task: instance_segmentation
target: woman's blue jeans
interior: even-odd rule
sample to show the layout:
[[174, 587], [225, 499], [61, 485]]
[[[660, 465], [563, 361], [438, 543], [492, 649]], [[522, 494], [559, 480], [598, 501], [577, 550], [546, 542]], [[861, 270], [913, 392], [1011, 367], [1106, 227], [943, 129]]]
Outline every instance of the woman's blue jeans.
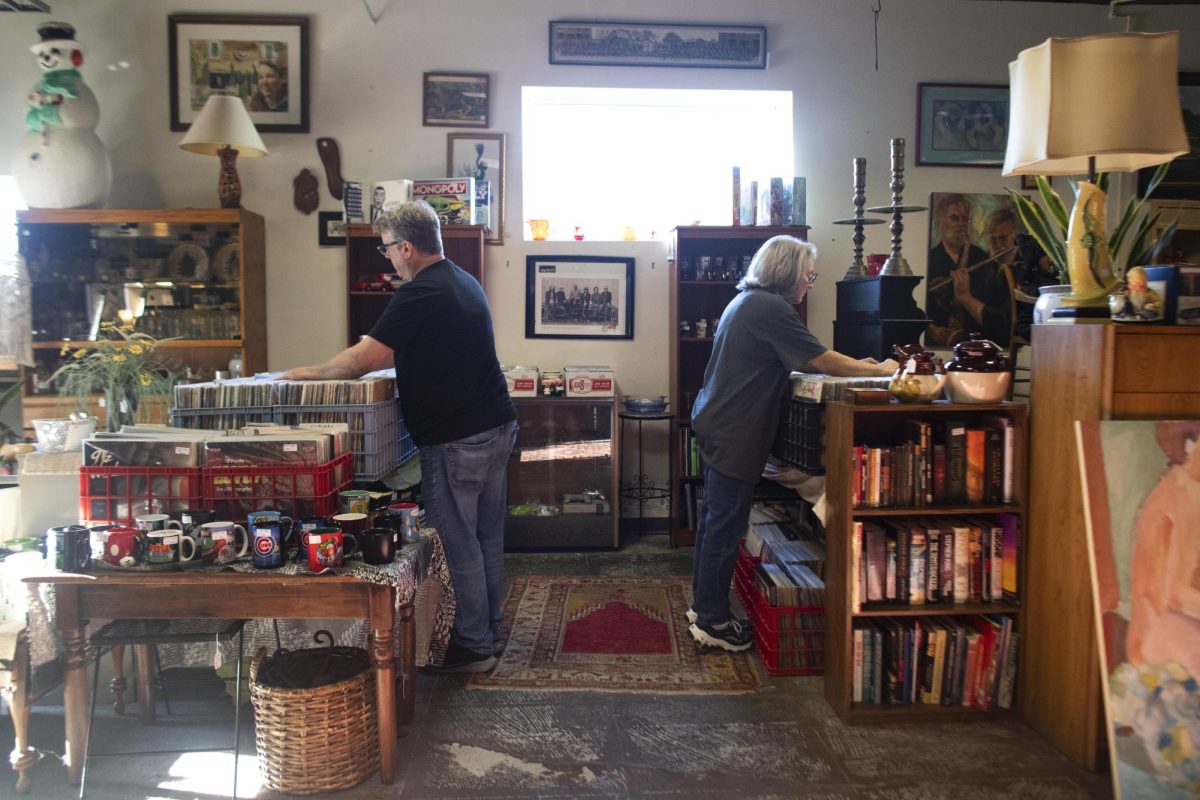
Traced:
[[693, 574], [693, 606], [699, 625], [720, 625], [733, 617], [729, 595], [740, 540], [746, 532], [755, 485], [725, 475], [710, 467], [704, 467], [704, 501], [700, 510], [694, 551]]
[[449, 443], [420, 447], [421, 493], [426, 505], [426, 522], [437, 530], [442, 542], [456, 597], [453, 642], [470, 651], [490, 654], [500, 621], [505, 588], [503, 535], [506, 510], [506, 485], [507, 463], [516, 439], [516, 422], [508, 422], [484, 432]]

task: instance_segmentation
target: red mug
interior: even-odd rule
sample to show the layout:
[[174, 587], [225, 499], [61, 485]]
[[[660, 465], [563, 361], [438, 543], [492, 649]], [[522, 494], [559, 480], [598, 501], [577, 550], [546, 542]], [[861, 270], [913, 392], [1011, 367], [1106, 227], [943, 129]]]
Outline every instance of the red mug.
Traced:
[[114, 526], [104, 532], [104, 546], [102, 557], [104, 561], [115, 566], [126, 567], [132, 567], [145, 561], [147, 548], [146, 538], [143, 532], [136, 528], [125, 526]]
[[356, 539], [333, 527], [321, 527], [303, 534], [302, 542], [306, 550], [309, 571], [318, 574], [342, 567], [346, 556], [355, 554], [358, 548]]

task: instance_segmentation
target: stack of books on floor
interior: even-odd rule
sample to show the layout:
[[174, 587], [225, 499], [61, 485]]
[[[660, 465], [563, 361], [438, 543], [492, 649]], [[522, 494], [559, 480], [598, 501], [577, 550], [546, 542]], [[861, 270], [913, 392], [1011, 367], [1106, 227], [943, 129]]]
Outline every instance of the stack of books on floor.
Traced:
[[1017, 661], [1018, 634], [1012, 629], [1012, 618], [1001, 615], [975, 615], [960, 617], [921, 617], [897, 619], [858, 620], [854, 625], [852, 702], [872, 705], [908, 705], [919, 704], [962, 707], [983, 710], [1012, 708]]

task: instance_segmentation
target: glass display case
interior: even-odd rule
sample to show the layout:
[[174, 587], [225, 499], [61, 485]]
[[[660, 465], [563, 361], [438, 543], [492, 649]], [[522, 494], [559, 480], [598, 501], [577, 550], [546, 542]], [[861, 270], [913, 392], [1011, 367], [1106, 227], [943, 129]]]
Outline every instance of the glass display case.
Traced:
[[506, 549], [587, 548], [617, 548], [619, 515], [616, 422], [616, 402], [614, 398], [514, 398], [520, 430], [508, 467], [508, 500], [505, 535]]
[[136, 330], [164, 340], [164, 365], [182, 375], [208, 380], [240, 358], [243, 375], [265, 370], [267, 357], [265, 286], [264, 224], [263, 217], [242, 209], [187, 209], [95, 210], [26, 210], [18, 213], [19, 245], [31, 282], [34, 367], [23, 369], [23, 411], [26, 427], [32, 418], [63, 415], [74, 403], [62, 403], [51, 377], [60, 364], [64, 345], [104, 338], [104, 323], [133, 324]]

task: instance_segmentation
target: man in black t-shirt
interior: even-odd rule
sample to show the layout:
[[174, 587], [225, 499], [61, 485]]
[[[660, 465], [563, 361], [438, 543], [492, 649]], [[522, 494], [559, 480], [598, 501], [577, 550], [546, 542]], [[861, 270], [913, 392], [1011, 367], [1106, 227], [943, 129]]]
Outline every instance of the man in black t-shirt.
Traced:
[[498, 635], [505, 582], [503, 568], [503, 530], [506, 507], [506, 467], [516, 437], [515, 411], [496, 355], [492, 319], [485, 294], [477, 281], [443, 256], [438, 216], [425, 202], [408, 202], [382, 213], [372, 225], [384, 241], [379, 247], [404, 281], [373, 328], [359, 342], [323, 364], [290, 370], [281, 377], [285, 380], [349, 379], [394, 363], [399, 397], [407, 426], [420, 450], [422, 476], [421, 487], [428, 522], [440, 535], [457, 597], [452, 639], [441, 670], [457, 672], [485, 672], [494, 667], [501, 646]]

